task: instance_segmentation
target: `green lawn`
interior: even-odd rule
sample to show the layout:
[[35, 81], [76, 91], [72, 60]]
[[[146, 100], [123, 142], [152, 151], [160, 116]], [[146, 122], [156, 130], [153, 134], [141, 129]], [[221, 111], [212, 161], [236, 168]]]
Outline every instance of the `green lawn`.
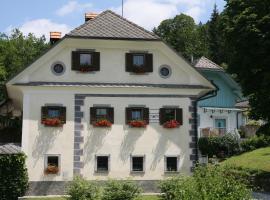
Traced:
[[[59, 198], [36, 198], [26, 199], [29, 200], [67, 200], [67, 198], [63, 198], [57, 197]], [[160, 199], [156, 196], [143, 196], [142, 200], [158, 200]]]
[[236, 156], [230, 158], [223, 162], [222, 161], [222, 165], [228, 164], [230, 165], [234, 165], [238, 167], [241, 167], [253, 170], [260, 170], [266, 172], [270, 172], [270, 147], [265, 147], [267, 148], [262, 148]]

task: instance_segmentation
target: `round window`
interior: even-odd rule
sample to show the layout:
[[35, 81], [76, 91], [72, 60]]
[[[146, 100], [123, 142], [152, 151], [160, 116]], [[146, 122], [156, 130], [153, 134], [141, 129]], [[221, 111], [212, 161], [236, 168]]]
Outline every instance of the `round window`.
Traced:
[[166, 78], [168, 78], [171, 74], [171, 68], [170, 67], [166, 65], [162, 65], [160, 68], [159, 72], [161, 77]]
[[51, 68], [53, 73], [56, 75], [62, 75], [65, 71], [65, 67], [63, 63], [62, 63], [56, 62], [58, 63], [54, 63]]

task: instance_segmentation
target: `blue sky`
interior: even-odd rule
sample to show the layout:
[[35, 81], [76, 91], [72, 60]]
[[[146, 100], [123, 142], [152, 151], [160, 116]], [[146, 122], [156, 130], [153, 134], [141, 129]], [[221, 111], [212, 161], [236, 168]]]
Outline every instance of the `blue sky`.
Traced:
[[[120, 14], [121, 12], [121, 4], [122, 0], [51, 0], [5, 0], [1, 0], [0, 11], [0, 32], [10, 33], [13, 28], [20, 28], [24, 34], [31, 32], [38, 36], [44, 35], [48, 36], [49, 31], [60, 31], [64, 34], [83, 23], [84, 21], [84, 12], [94, 12], [99, 13], [106, 9], [110, 9]], [[197, 23], [200, 21], [205, 22], [209, 19], [215, 2], [218, 6], [219, 11], [223, 10], [225, 4], [225, 0], [124, 0], [124, 17], [125, 17], [149, 30], [158, 25], [163, 20], [174, 16], [182, 12], [193, 17]]]

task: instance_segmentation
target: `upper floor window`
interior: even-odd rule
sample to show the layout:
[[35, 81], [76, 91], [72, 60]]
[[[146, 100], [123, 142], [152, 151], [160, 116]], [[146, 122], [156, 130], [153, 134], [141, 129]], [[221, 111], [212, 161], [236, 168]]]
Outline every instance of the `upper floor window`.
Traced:
[[66, 107], [60, 106], [43, 106], [41, 109], [41, 123], [45, 125], [46, 126], [61, 126], [66, 123]]
[[149, 53], [126, 53], [126, 71], [129, 72], [140, 73], [153, 72], [153, 55]]
[[114, 109], [110, 107], [91, 107], [90, 110], [90, 122], [93, 126], [102, 127], [110, 127], [114, 122]]
[[132, 127], [146, 127], [147, 124], [149, 124], [149, 108], [141, 107], [127, 107], [126, 110], [126, 124], [127, 124]]
[[87, 51], [73, 51], [72, 54], [72, 70], [84, 72], [97, 71], [101, 70], [100, 69], [100, 54], [99, 52]]
[[159, 115], [160, 115], [159, 120], [160, 118], [160, 124], [164, 126], [166, 128], [177, 128], [181, 125], [183, 124], [183, 112], [181, 108], [160, 108]]

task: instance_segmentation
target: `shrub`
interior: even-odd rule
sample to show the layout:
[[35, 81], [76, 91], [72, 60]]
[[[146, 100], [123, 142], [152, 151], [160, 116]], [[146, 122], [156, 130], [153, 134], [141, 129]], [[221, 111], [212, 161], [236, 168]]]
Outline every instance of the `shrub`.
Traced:
[[69, 186], [68, 190], [68, 194], [72, 197], [69, 199], [74, 200], [99, 200], [101, 195], [100, 188], [94, 183], [90, 181], [88, 181], [80, 177], [75, 177], [74, 179]]
[[221, 158], [229, 156], [236, 154], [240, 151], [239, 140], [240, 139], [236, 136], [232, 134], [226, 134], [226, 135], [219, 137], [205, 137], [199, 138], [198, 143], [199, 148], [202, 154], [204, 155], [208, 155], [209, 157], [213, 157], [214, 155], [220, 158]]
[[134, 183], [130, 181], [121, 181], [111, 180], [107, 182], [104, 188], [102, 200], [133, 200], [139, 197], [142, 191], [140, 187]]
[[241, 143], [241, 148], [242, 152], [252, 151], [253, 150], [264, 147], [270, 146], [270, 136], [266, 136], [262, 135], [260, 136], [255, 136], [245, 140], [242, 142]]
[[199, 167], [195, 169], [193, 176], [189, 177], [184, 177], [182, 176], [162, 181], [160, 187], [162, 194], [163, 192], [162, 199], [167, 200], [191, 200], [189, 199], [203, 200], [207, 199], [212, 200], [216, 199], [223, 200], [236, 200], [251, 199], [251, 191], [242, 181], [242, 179], [235, 179], [235, 177], [231, 175], [226, 173], [226, 169], [218, 166], [208, 166], [206, 167]]
[[16, 154], [0, 155], [0, 199], [3, 200], [17, 200], [19, 196], [23, 196], [28, 188], [28, 177], [27, 170], [25, 164], [26, 155], [21, 153], [20, 154]]

